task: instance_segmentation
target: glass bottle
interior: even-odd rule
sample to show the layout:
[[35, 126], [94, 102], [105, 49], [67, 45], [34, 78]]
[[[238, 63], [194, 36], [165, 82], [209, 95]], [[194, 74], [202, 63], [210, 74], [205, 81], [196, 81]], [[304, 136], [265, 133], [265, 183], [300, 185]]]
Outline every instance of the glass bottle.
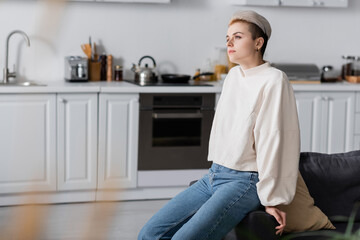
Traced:
[[116, 65], [115, 68], [114, 80], [117, 81], [122, 81], [123, 79], [123, 69], [121, 65]]

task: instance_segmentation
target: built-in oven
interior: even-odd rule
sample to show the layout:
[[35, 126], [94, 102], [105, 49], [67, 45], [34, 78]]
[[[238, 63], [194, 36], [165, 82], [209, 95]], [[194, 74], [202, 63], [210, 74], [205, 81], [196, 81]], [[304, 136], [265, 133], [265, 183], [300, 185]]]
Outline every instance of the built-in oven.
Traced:
[[146, 185], [157, 176], [159, 182], [167, 180], [161, 178], [161, 174], [177, 173], [181, 173], [186, 175], [198, 169], [205, 169], [209, 168], [211, 163], [207, 162], [208, 144], [214, 112], [215, 104], [215, 94], [211, 93], [165, 94], [161, 93], [145, 93], [140, 95], [139, 147], [138, 157], [139, 185]]

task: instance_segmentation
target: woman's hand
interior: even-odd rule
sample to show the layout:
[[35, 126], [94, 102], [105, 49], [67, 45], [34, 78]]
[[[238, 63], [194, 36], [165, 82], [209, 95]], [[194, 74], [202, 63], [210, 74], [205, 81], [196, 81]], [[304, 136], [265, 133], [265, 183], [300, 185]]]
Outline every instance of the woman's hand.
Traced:
[[266, 206], [265, 209], [266, 212], [271, 215], [274, 216], [277, 221], [280, 225], [275, 228], [276, 230], [277, 228], [276, 234], [282, 234], [284, 229], [286, 225], [286, 213], [280, 210], [275, 207], [270, 206]]

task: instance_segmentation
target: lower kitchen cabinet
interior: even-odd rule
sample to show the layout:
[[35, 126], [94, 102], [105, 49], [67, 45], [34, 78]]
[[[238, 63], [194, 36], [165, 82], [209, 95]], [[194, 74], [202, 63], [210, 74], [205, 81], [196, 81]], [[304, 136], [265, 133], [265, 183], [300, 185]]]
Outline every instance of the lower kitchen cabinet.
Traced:
[[98, 167], [98, 189], [110, 189], [133, 188], [137, 187], [137, 167], [138, 133], [139, 111], [139, 94], [109, 94], [103, 93], [99, 95], [99, 144]]
[[354, 141], [354, 150], [360, 150], [360, 135], [356, 135]]
[[327, 153], [334, 153], [350, 151], [354, 149], [354, 136], [355, 100], [355, 92], [295, 92], [298, 110], [301, 136], [301, 151], [307, 151]]
[[0, 94], [0, 151], [1, 155], [0, 160], [0, 193], [10, 193], [33, 192], [52, 191], [56, 190], [56, 94]]
[[98, 134], [97, 130], [98, 122], [98, 93], [91, 93], [79, 94], [57, 94], [57, 139], [58, 143], [57, 148], [57, 159], [58, 173], [57, 182], [58, 190], [95, 190], [97, 185], [97, 142]]

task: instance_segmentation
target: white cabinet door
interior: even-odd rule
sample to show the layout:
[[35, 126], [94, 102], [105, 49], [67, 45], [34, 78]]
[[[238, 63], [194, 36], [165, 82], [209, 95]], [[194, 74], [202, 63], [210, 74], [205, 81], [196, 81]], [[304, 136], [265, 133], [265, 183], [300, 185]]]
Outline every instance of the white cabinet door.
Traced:
[[98, 98], [96, 93], [92, 94], [58, 94], [57, 98], [58, 102], [58, 106], [57, 110], [58, 114], [57, 118], [58, 122], [58, 133], [57, 137], [58, 143], [58, 190], [71, 190], [96, 189], [97, 177], [97, 127], [98, 123], [97, 118], [97, 106]]
[[280, 5], [283, 6], [291, 6], [302, 7], [300, 6], [307, 7], [347, 7], [348, 5], [348, 0], [280, 0]]
[[298, 111], [301, 139], [301, 152], [317, 152], [321, 151], [320, 147], [321, 127], [320, 129], [321, 123], [321, 92], [296, 92], [295, 94]]
[[98, 2], [115, 2], [132, 3], [170, 3], [171, 0], [95, 0]]
[[356, 135], [358, 136], [355, 136], [354, 143], [354, 150], [360, 150], [360, 135]]
[[324, 92], [322, 95], [322, 122], [321, 126], [322, 130], [321, 149], [324, 152], [329, 153], [336, 153], [349, 151], [353, 150], [354, 123], [355, 113], [355, 92]]
[[100, 94], [99, 109], [99, 140], [98, 189], [107, 189], [132, 188], [137, 186], [137, 163], [139, 108], [139, 98], [138, 94]]
[[56, 101], [56, 94], [0, 94], [0, 166], [0, 193], [14, 193], [34, 191], [52, 191], [56, 190]]
[[281, 0], [232, 0], [232, 4], [237, 5], [245, 5], [262, 6], [278, 6], [280, 1]]
[[127, 3], [170, 3], [171, 0], [67, 0], [65, 1], [72, 2], [110, 2]]
[[354, 103], [355, 101], [355, 93], [351, 92], [295, 92], [298, 110], [301, 138], [301, 151], [306, 151], [328, 153], [333, 153], [350, 151], [354, 149], [353, 144], [355, 109]]

